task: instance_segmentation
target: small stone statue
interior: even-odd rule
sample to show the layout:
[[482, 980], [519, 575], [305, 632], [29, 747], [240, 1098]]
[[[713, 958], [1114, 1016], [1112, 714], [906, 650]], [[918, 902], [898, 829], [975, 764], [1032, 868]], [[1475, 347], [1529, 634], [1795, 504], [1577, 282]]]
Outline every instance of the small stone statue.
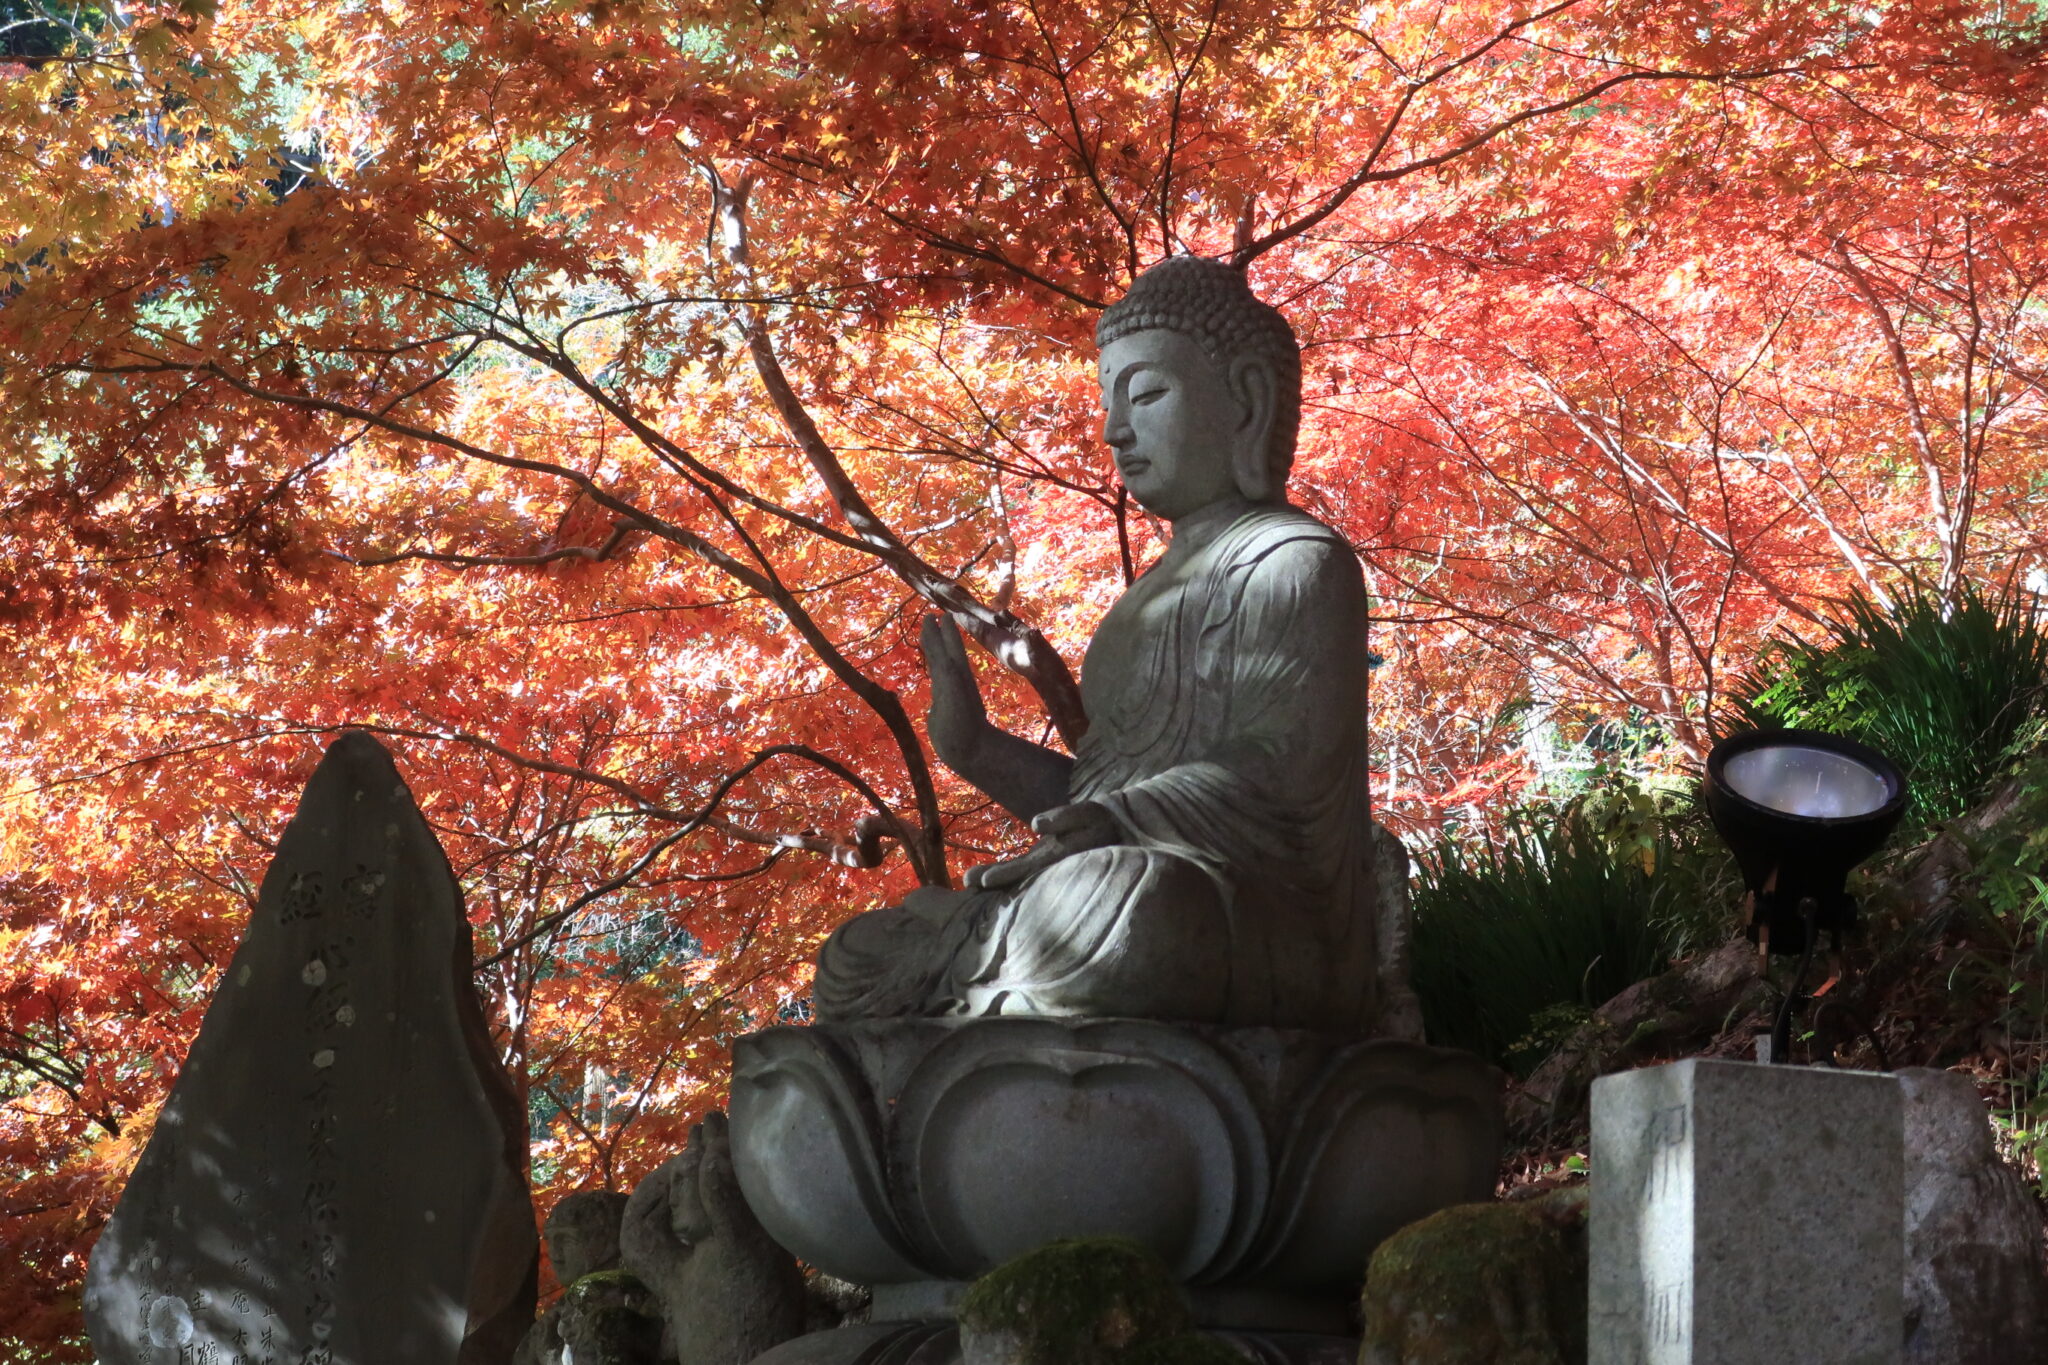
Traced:
[[747, 1205], [734, 1173], [726, 1117], [714, 1111], [692, 1130], [685, 1150], [648, 1174], [627, 1203], [619, 1240], [624, 1267], [653, 1290], [666, 1323], [661, 1358], [687, 1365], [741, 1365], [805, 1330], [806, 1289], [795, 1259], [770, 1238]]
[[579, 1191], [565, 1196], [552, 1208], [542, 1231], [558, 1283], [566, 1287], [591, 1274], [618, 1269], [620, 1262], [619, 1234], [629, 1196], [611, 1191]]
[[662, 1318], [650, 1292], [635, 1278], [622, 1272], [602, 1272], [584, 1277], [567, 1290], [559, 1306], [560, 1365], [656, 1365], [662, 1334]]
[[512, 1365], [654, 1365], [662, 1324], [648, 1290], [619, 1269], [621, 1223], [628, 1196], [608, 1191], [580, 1191], [563, 1197], [548, 1215], [543, 1234], [556, 1278], [566, 1292], [547, 1308], [522, 1340]]
[[958, 635], [934, 618], [922, 638], [934, 685], [929, 734], [946, 765], [1033, 826], [1039, 841], [1020, 857], [975, 869], [964, 892], [922, 887], [900, 905], [853, 917], [830, 938], [821, 955], [814, 992], [820, 1022], [928, 1015], [1110, 1016], [1413, 1037], [1414, 1012], [1405, 982], [1405, 906], [1377, 896], [1366, 768], [1367, 602], [1356, 554], [1340, 534], [1284, 500], [1300, 411], [1300, 350], [1286, 319], [1254, 296], [1240, 271], [1186, 255], [1149, 269], [1097, 325], [1105, 438], [1131, 496], [1174, 528], [1170, 548], [1113, 607], [1087, 649], [1081, 687], [1090, 727], [1071, 758], [1001, 731], [989, 723]]

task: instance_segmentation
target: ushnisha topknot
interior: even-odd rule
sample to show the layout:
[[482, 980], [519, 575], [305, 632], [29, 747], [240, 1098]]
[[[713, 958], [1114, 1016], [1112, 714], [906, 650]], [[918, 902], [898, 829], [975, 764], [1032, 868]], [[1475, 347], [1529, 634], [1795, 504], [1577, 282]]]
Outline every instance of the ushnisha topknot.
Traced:
[[1103, 311], [1095, 329], [1098, 349], [1131, 334], [1154, 329], [1170, 330], [1193, 339], [1214, 362], [1226, 368], [1236, 356], [1248, 354], [1266, 360], [1275, 370], [1277, 398], [1274, 428], [1268, 458], [1275, 489], [1282, 485], [1292, 464], [1299, 426], [1301, 371], [1299, 343], [1284, 315], [1255, 296], [1243, 272], [1216, 260], [1186, 254], [1171, 257], [1142, 272], [1126, 295]]

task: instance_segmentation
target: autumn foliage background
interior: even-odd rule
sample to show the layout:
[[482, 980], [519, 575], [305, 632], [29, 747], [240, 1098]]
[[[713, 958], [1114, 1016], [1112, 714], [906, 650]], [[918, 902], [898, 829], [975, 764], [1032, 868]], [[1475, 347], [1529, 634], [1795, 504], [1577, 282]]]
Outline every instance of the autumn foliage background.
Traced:
[[1122, 496], [1099, 441], [1090, 328], [1138, 269], [1176, 250], [1235, 258], [1304, 337], [1306, 413], [1293, 496], [1353, 538], [1377, 603], [1373, 716], [1378, 814], [1407, 836], [1489, 816], [1578, 744], [1627, 738], [1650, 763], [1697, 758], [1719, 704], [1771, 635], [1815, 632], [1848, 598], [1983, 583], [2041, 587], [2048, 123], [2043, 13], [2029, 4], [1571, 0], [1546, 6], [1455, 3], [680, 0], [192, 0], [82, 7], [3, 0], [0, 41], [0, 1338], [14, 1360], [76, 1359], [82, 1267], [242, 926], [273, 844], [324, 742], [357, 725], [390, 743], [461, 876], [478, 937], [478, 982], [533, 1111], [536, 1194], [632, 1185], [720, 1095], [730, 1036], [802, 1012], [810, 952], [835, 922], [1027, 837], [932, 762], [923, 741], [919, 617], [941, 609], [968, 631], [1002, 722], [1058, 740], [1080, 730], [1071, 672], [1099, 614], [1160, 547], [1162, 530]]

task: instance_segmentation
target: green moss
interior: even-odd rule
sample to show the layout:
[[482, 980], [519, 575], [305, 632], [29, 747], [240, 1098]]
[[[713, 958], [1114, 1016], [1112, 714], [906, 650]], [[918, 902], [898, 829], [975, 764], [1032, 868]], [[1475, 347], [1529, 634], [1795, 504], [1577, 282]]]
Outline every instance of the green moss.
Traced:
[[1510, 1355], [1531, 1365], [1580, 1365], [1586, 1358], [1587, 1261], [1584, 1234], [1585, 1196], [1581, 1188], [1518, 1203], [1463, 1205], [1444, 1210], [1405, 1228], [1380, 1246], [1370, 1264], [1363, 1307], [1368, 1354], [1396, 1360], [1426, 1360], [1435, 1365], [1486, 1365]]
[[975, 1283], [961, 1301], [959, 1316], [964, 1332], [1009, 1338], [1019, 1346], [1019, 1358], [1031, 1365], [1123, 1365], [1127, 1351], [1190, 1333], [1192, 1321], [1171, 1272], [1149, 1249], [1121, 1237], [1058, 1241], [999, 1267]]
[[650, 1291], [637, 1277], [622, 1269], [610, 1269], [591, 1273], [575, 1281], [566, 1292], [569, 1296], [618, 1295], [645, 1298], [650, 1296]]

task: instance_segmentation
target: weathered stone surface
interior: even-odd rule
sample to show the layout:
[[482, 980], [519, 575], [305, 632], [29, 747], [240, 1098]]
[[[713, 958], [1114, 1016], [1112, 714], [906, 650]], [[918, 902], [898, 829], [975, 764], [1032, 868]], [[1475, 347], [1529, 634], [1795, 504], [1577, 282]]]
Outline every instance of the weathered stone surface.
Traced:
[[1421, 1044], [1427, 1041], [1420, 1003], [1408, 981], [1413, 927], [1411, 860], [1399, 837], [1375, 820], [1371, 825], [1373, 901], [1378, 929], [1376, 949], [1381, 961], [1379, 1015], [1374, 1036]]
[[2041, 1218], [2019, 1175], [1999, 1158], [1983, 1103], [1968, 1076], [1914, 1067], [1897, 1073], [1904, 1101], [1905, 1216], [1905, 1365], [2023, 1365], [2048, 1361], [2048, 1281], [2044, 1281]]
[[1376, 1250], [1368, 1272], [1362, 1310], [1364, 1341], [1359, 1365], [1584, 1365], [1586, 1358], [1587, 1266], [1586, 1226], [1587, 1192], [1582, 1185], [1520, 1202], [1464, 1205], [1443, 1210], [1395, 1234]]
[[116, 1212], [93, 1252], [85, 1289], [87, 1325], [103, 1365], [247, 1362], [251, 1365], [502, 1365], [533, 1319], [537, 1250], [525, 1172], [525, 1120], [497, 1060], [471, 980], [472, 940], [453, 875], [386, 751], [366, 734], [340, 737], [320, 763], [264, 881], [257, 907]]
[[653, 1290], [666, 1325], [662, 1356], [692, 1365], [743, 1365], [805, 1330], [806, 1290], [795, 1259], [771, 1239], [747, 1204], [734, 1173], [726, 1116], [714, 1112], [693, 1129], [684, 1151], [649, 1174], [634, 1191], [626, 1207], [620, 1240], [623, 1266]]
[[1592, 1365], [1718, 1365], [1724, 1362], [1798, 1362], [1802, 1365], [1895, 1365], [1900, 1359], [1903, 1174], [1899, 1083], [1890, 1075], [1691, 1059], [1599, 1079], [1594, 1085], [1591, 1167], [1589, 1359]]
[[1507, 1129], [1519, 1139], [1539, 1142], [1556, 1127], [1571, 1128], [1583, 1120], [1588, 1089], [1599, 1074], [1638, 1066], [1651, 1059], [1679, 1057], [1714, 1038], [1731, 1019], [1770, 999], [1771, 988], [1759, 973], [1757, 949], [1740, 937], [1722, 948], [1675, 965], [1670, 971], [1632, 985], [1601, 1005], [1587, 1024], [1579, 1028], [1523, 1082], [1513, 1088], [1507, 1102]]
[[[949, 1322], [925, 1323], [877, 1323], [810, 1334], [772, 1350], [749, 1365], [966, 1365], [957, 1324]], [[1202, 1329], [1133, 1348], [1128, 1359], [1119, 1359], [1115, 1365], [1218, 1365], [1357, 1365], [1358, 1345], [1354, 1337]]]
[[811, 1333], [781, 1345], [753, 1361], [748, 1365], [962, 1365], [958, 1327], [950, 1321], [930, 1324], [894, 1322], [864, 1324]]

